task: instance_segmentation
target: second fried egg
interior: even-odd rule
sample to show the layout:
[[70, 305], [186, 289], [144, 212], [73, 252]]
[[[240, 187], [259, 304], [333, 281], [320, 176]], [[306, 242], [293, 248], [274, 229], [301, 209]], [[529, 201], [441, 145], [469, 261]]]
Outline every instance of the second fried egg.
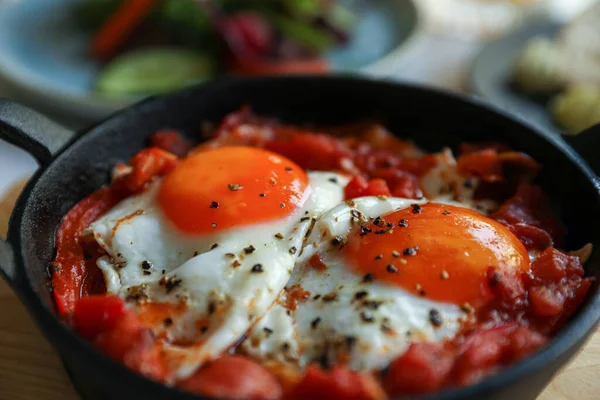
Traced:
[[276, 359], [303, 367], [313, 361], [332, 365], [345, 361], [352, 369], [364, 371], [383, 368], [400, 355], [415, 341], [440, 341], [455, 336], [468, 313], [486, 304], [492, 297], [485, 277], [488, 266], [494, 265], [509, 273], [521, 273], [529, 268], [528, 256], [524, 247], [507, 228], [475, 211], [455, 206], [404, 199], [367, 197], [346, 201], [324, 214], [315, 224], [285, 292], [269, 313], [258, 323], [242, 346], [242, 350], [258, 358]]

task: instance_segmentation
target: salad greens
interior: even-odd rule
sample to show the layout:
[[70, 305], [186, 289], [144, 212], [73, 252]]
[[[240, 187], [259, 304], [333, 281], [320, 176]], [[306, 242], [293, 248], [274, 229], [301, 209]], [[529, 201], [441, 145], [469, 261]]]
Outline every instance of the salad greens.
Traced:
[[95, 33], [90, 49], [94, 57], [107, 64], [96, 85], [98, 91], [120, 95], [157, 92], [179, 88], [190, 80], [207, 79], [221, 73], [232, 71], [243, 74], [310, 72], [326, 71], [328, 63], [320, 57], [334, 47], [345, 43], [358, 17], [338, 1], [328, 0], [83, 0], [74, 11], [74, 16], [83, 28]]

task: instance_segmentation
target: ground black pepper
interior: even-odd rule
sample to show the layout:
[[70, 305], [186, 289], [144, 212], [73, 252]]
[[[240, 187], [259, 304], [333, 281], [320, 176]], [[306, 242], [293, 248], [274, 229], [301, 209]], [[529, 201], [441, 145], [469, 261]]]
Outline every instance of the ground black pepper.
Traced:
[[321, 318], [319, 317], [315, 318], [311, 323], [311, 327], [314, 329], [316, 329], [320, 322], [321, 322]]
[[262, 264], [256, 264], [252, 267], [251, 272], [254, 273], [260, 273], [264, 272]]
[[372, 273], [367, 273], [363, 278], [362, 282], [367, 283], [372, 282], [374, 279], [374, 277]]
[[404, 255], [407, 256], [416, 256], [418, 250], [419, 250], [418, 246], [413, 246], [415, 247], [406, 248], [403, 252]]
[[441, 315], [439, 311], [435, 309], [431, 309], [429, 312], [429, 317], [431, 324], [435, 327], [439, 327], [443, 324], [443, 320]]

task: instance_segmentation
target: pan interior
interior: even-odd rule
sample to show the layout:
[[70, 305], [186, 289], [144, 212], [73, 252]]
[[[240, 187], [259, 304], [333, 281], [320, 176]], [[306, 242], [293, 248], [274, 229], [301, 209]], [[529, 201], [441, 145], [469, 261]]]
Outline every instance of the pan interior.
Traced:
[[[436, 151], [446, 146], [456, 147], [464, 141], [497, 141], [505, 143], [532, 156], [544, 166], [538, 181], [552, 198], [556, 210], [569, 229], [567, 249], [576, 249], [588, 242], [600, 247], [600, 239], [596, 225], [600, 219], [600, 203], [597, 191], [577, 160], [568, 154], [562, 147], [515, 120], [469, 102], [461, 101], [455, 97], [421, 88], [347, 78], [280, 78], [243, 81], [223, 81], [191, 89], [163, 98], [146, 101], [91, 129], [58, 157], [51, 167], [41, 174], [28, 199], [20, 205], [23, 212], [20, 236], [25, 269], [34, 290], [49, 308], [53, 308], [48, 282], [47, 265], [55, 257], [54, 242], [56, 230], [64, 214], [81, 199], [107, 182], [112, 164], [125, 161], [146, 144], [147, 137], [157, 130], [168, 128], [179, 130], [192, 140], [199, 141], [202, 124], [208, 122], [217, 123], [228, 113], [247, 103], [259, 114], [271, 115], [292, 123], [328, 125], [363, 119], [378, 119], [399, 137], [412, 139], [425, 150]], [[597, 250], [586, 266], [588, 275], [600, 278], [600, 256]], [[591, 290], [591, 297], [597, 293], [598, 283]]]

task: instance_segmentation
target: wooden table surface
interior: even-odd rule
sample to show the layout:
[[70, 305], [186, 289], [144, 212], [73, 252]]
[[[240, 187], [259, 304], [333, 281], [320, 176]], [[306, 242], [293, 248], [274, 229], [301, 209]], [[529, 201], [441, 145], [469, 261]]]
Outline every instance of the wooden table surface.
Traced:
[[[56, 354], [37, 329], [24, 308], [5, 283], [0, 279], [0, 400], [74, 400], [78, 398], [69, 381]], [[592, 338], [582, 351], [553, 381], [537, 400], [600, 400], [600, 330]], [[11, 189], [4, 199], [0, 199], [0, 237], [4, 237], [8, 223], [8, 217], [16, 198], [22, 187], [21, 183]]]

